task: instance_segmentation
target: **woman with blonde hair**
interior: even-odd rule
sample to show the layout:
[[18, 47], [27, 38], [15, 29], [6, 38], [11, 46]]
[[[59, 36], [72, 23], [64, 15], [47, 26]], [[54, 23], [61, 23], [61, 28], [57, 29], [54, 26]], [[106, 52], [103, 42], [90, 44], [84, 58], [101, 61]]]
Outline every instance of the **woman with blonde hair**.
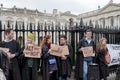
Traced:
[[96, 50], [97, 48], [96, 52], [97, 50], [97, 56], [99, 67], [100, 75], [100, 79], [107, 80], [108, 80], [109, 73], [108, 69], [108, 65], [110, 62], [111, 61], [107, 59], [108, 54], [109, 55], [107, 46], [107, 42], [106, 38], [102, 38], [99, 40]]
[[[21, 54], [22, 64], [21, 68], [22, 66], [22, 80], [38, 80], [38, 74], [37, 69], [38, 71], [38, 65], [39, 63], [38, 62], [39, 58], [25, 57], [24, 53], [26, 53], [26, 52], [25, 48], [27, 46], [30, 45], [34, 46], [35, 44], [34, 43], [35, 37], [34, 33], [29, 33], [27, 38], [26, 45], [25, 43], [25, 47], [24, 46], [21, 50]], [[29, 47], [29, 50], [32, 50], [33, 48], [34, 47]], [[27, 49], [28, 49], [28, 48], [27, 47]]]
[[46, 35], [43, 39], [40, 45], [42, 48], [42, 64], [43, 76], [43, 80], [56, 80], [55, 77], [56, 76], [53, 76], [54, 73], [57, 69], [57, 64], [55, 56], [53, 56], [50, 52], [51, 48], [50, 50], [52, 42], [52, 39], [50, 35]]

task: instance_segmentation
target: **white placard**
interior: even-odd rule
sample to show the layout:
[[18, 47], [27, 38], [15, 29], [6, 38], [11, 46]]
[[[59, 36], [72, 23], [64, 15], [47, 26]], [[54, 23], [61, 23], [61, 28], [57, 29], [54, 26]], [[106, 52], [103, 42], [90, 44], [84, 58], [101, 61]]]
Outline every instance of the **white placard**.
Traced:
[[114, 44], [107, 44], [108, 50], [110, 54], [111, 58], [111, 64], [110, 62], [109, 66], [120, 64], [120, 45]]

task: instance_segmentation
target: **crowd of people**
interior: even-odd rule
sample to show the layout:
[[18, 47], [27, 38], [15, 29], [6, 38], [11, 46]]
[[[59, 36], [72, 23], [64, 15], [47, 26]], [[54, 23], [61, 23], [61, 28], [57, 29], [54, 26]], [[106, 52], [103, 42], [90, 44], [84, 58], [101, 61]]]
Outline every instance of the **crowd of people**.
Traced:
[[[2, 63], [0, 64], [4, 66], [0, 66], [0, 67], [3, 71], [4, 74], [6, 78], [6, 80], [38, 80], [38, 74], [39, 64], [41, 64], [40, 71], [41, 69], [43, 80], [71, 80], [71, 72], [73, 71], [74, 73], [75, 80], [89, 80], [89, 76], [88, 78], [89, 72], [89, 65], [93, 64], [94, 63], [98, 64], [99, 70], [100, 79], [98, 80], [108, 80], [109, 75], [108, 66], [109, 62], [110, 64], [110, 57], [106, 44], [107, 44], [107, 40], [105, 38], [101, 38], [97, 44], [96, 44], [92, 38], [92, 31], [88, 29], [88, 30], [85, 31], [85, 35], [80, 41], [78, 44], [78, 47], [76, 48], [75, 65], [75, 70], [73, 70], [73, 58], [74, 53], [73, 50], [72, 46], [67, 43], [67, 38], [65, 35], [61, 35], [60, 38], [60, 46], [65, 47], [63, 46], [67, 46], [68, 48], [69, 54], [66, 55], [62, 54], [60, 56], [56, 56], [51, 52], [52, 36], [50, 35], [45, 35], [39, 46], [41, 47], [41, 58], [37, 58], [25, 57], [24, 52], [25, 54], [24, 48], [25, 50], [25, 46], [23, 46], [21, 47], [19, 43], [15, 40], [13, 39], [14, 37], [14, 30], [12, 29], [6, 29], [5, 32], [5, 40], [1, 42], [0, 47], [7, 48], [9, 48], [9, 52], [0, 51], [0, 54], [6, 54], [7, 58], [6, 59], [7, 63], [6, 61], [5, 67]], [[92, 47], [93, 49], [93, 54], [85, 57], [83, 53], [83, 49], [86, 47]], [[35, 35], [33, 33], [29, 33], [27, 38], [26, 43], [29, 44], [34, 43], [35, 39]], [[39, 62], [41, 59], [41, 63]]]

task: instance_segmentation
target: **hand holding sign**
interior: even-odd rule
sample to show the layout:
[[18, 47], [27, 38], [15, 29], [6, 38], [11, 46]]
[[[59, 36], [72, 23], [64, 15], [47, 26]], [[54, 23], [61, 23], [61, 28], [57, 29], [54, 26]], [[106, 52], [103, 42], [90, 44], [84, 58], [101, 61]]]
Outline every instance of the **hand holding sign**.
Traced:
[[69, 54], [68, 46], [60, 46], [55, 44], [51, 44], [50, 54], [56, 56], [61, 57], [66, 55], [70, 55]]
[[91, 46], [87, 47], [84, 47], [80, 49], [82, 50], [84, 57], [94, 56], [92, 55], [94, 55], [93, 51], [93, 47]]
[[41, 47], [31, 44], [27, 44], [25, 47], [24, 51], [23, 51], [25, 55], [25, 57], [38, 58], [42, 57], [41, 56]]
[[62, 50], [61, 47], [55, 44], [51, 44], [50, 54], [56, 56], [61, 57], [62, 54], [61, 53]]

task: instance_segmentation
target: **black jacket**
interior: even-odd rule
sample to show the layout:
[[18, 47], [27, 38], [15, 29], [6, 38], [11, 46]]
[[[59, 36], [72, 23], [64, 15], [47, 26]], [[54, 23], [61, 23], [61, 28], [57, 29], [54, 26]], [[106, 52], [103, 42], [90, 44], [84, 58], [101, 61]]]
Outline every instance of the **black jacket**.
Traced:
[[108, 50], [102, 50], [97, 53], [98, 54], [97, 59], [98, 61], [97, 62], [99, 65], [100, 76], [101, 80], [103, 77], [104, 79], [108, 76], [109, 76], [108, 66], [105, 59], [105, 56]]
[[[49, 72], [52, 71], [54, 71], [52, 70], [57, 68], [57, 63], [54, 65], [50, 65], [49, 62], [50, 59], [56, 59], [56, 57], [51, 55], [48, 53], [49, 49], [47, 45], [44, 45], [42, 49], [42, 70], [43, 76], [43, 80], [49, 80], [50, 77]], [[54, 75], [54, 79], [52, 78], [53, 79], [51, 80], [55, 80], [55, 76]], [[51, 76], [53, 76], [52, 74]], [[57, 75], [57, 74], [56, 73], [56, 75]]]
[[[21, 50], [21, 54], [19, 58], [19, 62], [21, 69], [22, 80], [30, 80], [31, 77], [31, 80], [37, 80], [38, 78], [38, 71], [37, 73], [38, 69], [38, 63], [39, 65], [38, 60], [41, 60], [38, 58], [29, 58], [25, 57], [23, 52], [24, 50], [24, 46]], [[28, 64], [31, 60], [32, 63], [28, 65]], [[29, 60], [30, 60], [30, 61], [29, 62]]]
[[9, 71], [9, 60], [7, 54], [0, 50], [0, 67], [4, 73], [7, 78]]
[[67, 75], [70, 76], [71, 74], [73, 62], [72, 55], [73, 57], [73, 48], [72, 47], [68, 45], [69, 52], [70, 54], [66, 56], [68, 58], [65, 60], [61, 60], [61, 58], [59, 56], [57, 59], [58, 66], [58, 70], [59, 76]]

